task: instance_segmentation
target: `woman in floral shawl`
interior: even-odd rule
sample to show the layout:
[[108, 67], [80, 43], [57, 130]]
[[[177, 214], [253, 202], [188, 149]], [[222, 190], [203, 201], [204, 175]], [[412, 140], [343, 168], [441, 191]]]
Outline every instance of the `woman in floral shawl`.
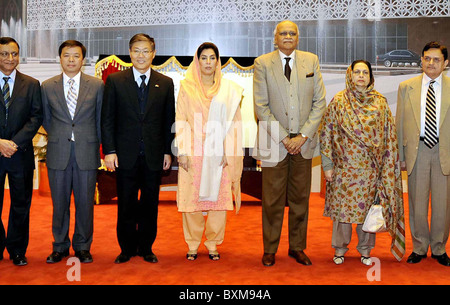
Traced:
[[362, 228], [366, 215], [377, 195], [379, 197], [388, 231], [392, 238], [391, 251], [397, 260], [401, 260], [405, 251], [404, 217], [401, 174], [398, 159], [398, 150], [395, 126], [393, 118], [385, 97], [374, 89], [374, 79], [370, 63], [362, 60], [357, 60], [348, 67], [346, 75], [346, 89], [336, 94], [330, 103], [323, 118], [320, 137], [320, 147], [325, 178], [327, 182], [324, 215], [330, 217], [333, 221], [332, 246], [335, 250], [333, 261], [337, 264], [342, 264], [350, 242], [352, 233], [352, 224], [357, 224], [356, 229], [359, 241], [357, 249], [361, 255], [361, 262], [366, 265], [371, 265], [370, 252], [375, 245], [375, 233], [364, 232]]
[[178, 164], [179, 162], [177, 201], [178, 211], [182, 212], [184, 237], [189, 249], [186, 256], [188, 260], [195, 260], [204, 231], [206, 239], [204, 243], [209, 252], [209, 258], [217, 261], [220, 257], [216, 247], [222, 243], [224, 238], [227, 210], [233, 210], [233, 197], [236, 204], [236, 212], [240, 206], [240, 182], [243, 166], [242, 135], [240, 105], [243, 89], [232, 81], [222, 78], [221, 65], [218, 48], [212, 43], [207, 42], [200, 45], [186, 73], [185, 79], [181, 81], [176, 110], [176, 137], [178, 149]]

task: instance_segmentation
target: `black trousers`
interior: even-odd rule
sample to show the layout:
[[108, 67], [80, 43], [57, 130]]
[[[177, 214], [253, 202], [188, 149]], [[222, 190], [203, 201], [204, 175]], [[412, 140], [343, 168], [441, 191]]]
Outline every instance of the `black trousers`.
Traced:
[[[21, 255], [25, 255], [28, 246], [29, 238], [29, 219], [33, 188], [33, 174], [34, 170], [9, 170], [7, 165], [8, 161], [1, 157], [0, 164], [0, 257], [2, 256], [5, 246], [10, 256]], [[4, 189], [6, 175], [8, 175], [11, 202], [8, 223], [7, 235], [1, 217], [3, 207]]]
[[139, 156], [135, 165], [132, 169], [121, 169], [119, 165], [117, 172], [118, 215], [117, 226], [117, 237], [122, 253], [129, 256], [139, 255], [144, 256], [150, 253], [157, 234], [157, 223], [159, 194], [161, 179], [161, 171], [153, 171], [148, 169], [144, 156]]

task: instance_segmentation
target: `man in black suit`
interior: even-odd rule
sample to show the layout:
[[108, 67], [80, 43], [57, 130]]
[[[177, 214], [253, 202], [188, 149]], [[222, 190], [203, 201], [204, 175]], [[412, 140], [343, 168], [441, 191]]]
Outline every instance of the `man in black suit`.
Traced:
[[25, 256], [29, 239], [29, 217], [33, 188], [33, 174], [35, 166], [32, 140], [42, 123], [43, 117], [40, 86], [39, 81], [19, 72], [15, 69], [19, 63], [19, 45], [12, 37], [0, 37], [0, 87], [2, 92], [0, 97], [0, 216], [3, 207], [4, 187], [6, 175], [8, 175], [11, 203], [7, 235], [0, 217], [0, 261], [2, 259], [5, 246], [15, 265], [22, 266], [28, 264]]
[[[153, 39], [145, 34], [137, 34], [129, 41], [129, 51], [133, 67], [127, 70], [111, 74], [106, 80], [102, 110], [101, 128], [102, 132], [102, 148], [105, 155], [105, 163], [108, 169], [117, 172], [118, 213], [117, 228], [118, 241], [121, 249], [120, 255], [116, 258], [115, 263], [122, 263], [127, 261], [133, 256], [138, 255], [143, 257], [145, 261], [155, 263], [159, 260], [152, 251], [152, 246], [156, 237], [159, 194], [161, 171], [169, 169], [171, 164], [171, 145], [173, 138], [171, 129], [175, 119], [175, 110], [174, 87], [173, 80], [151, 69], [151, 65], [155, 55], [155, 44]], [[137, 197], [140, 190], [140, 198]]]

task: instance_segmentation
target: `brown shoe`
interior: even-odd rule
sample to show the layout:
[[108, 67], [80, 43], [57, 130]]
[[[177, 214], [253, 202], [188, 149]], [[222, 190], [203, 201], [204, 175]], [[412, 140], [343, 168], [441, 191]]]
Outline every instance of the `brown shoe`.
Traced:
[[262, 264], [265, 266], [271, 266], [275, 264], [275, 254], [268, 253], [264, 253], [264, 254], [262, 258]]
[[311, 261], [310, 260], [306, 254], [301, 250], [300, 251], [294, 250], [289, 250], [288, 253], [289, 256], [295, 258], [298, 263], [305, 265], [312, 265]]

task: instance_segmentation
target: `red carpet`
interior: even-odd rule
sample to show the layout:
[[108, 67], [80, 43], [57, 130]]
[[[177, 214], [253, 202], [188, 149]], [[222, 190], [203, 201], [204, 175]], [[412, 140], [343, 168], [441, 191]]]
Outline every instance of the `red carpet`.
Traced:
[[[402, 262], [397, 262], [389, 252], [390, 238], [387, 233], [379, 234], [372, 256], [380, 259], [379, 272], [368, 274], [379, 276], [380, 281], [370, 281], [367, 276], [369, 268], [361, 264], [355, 247], [357, 238], [355, 233], [343, 265], [337, 266], [332, 262], [333, 250], [330, 245], [331, 241], [331, 220], [322, 216], [324, 201], [316, 192], [311, 196], [307, 255], [312, 259], [313, 266], [302, 266], [287, 255], [287, 220], [284, 226], [282, 239], [275, 265], [271, 267], [262, 267], [261, 258], [263, 253], [261, 233], [261, 206], [257, 203], [244, 203], [240, 214], [229, 213], [225, 241], [219, 248], [222, 260], [215, 262], [208, 259], [207, 252], [202, 244], [198, 259], [193, 262], [185, 260], [186, 246], [183, 239], [181, 219], [174, 202], [166, 201], [160, 204], [159, 213], [159, 229], [154, 251], [160, 262], [156, 264], [145, 263], [141, 257], [132, 258], [130, 262], [119, 265], [114, 264], [114, 259], [120, 252], [117, 242], [115, 229], [117, 212], [115, 204], [95, 205], [95, 223], [94, 240], [91, 251], [95, 261], [90, 264], [81, 264], [80, 282], [72, 282], [67, 279], [67, 273], [73, 265], [66, 265], [67, 259], [57, 264], [49, 265], [45, 261], [52, 249], [51, 223], [52, 207], [50, 197], [40, 197], [36, 190], [32, 202], [30, 242], [27, 255], [29, 265], [22, 267], [12, 265], [7, 251], [3, 252], [5, 257], [0, 263], [0, 285], [53, 285], [57, 284], [110, 285], [282, 285], [356, 285], [450, 284], [450, 268], [442, 266], [429, 256], [421, 263], [414, 265], [407, 264], [405, 257]], [[2, 218], [6, 226], [9, 210], [9, 193], [6, 192]], [[409, 228], [407, 225], [407, 256], [412, 250]], [[163, 192], [160, 200], [172, 200], [173, 193]], [[74, 213], [71, 209], [72, 220]], [[73, 231], [73, 219], [71, 225]]]

